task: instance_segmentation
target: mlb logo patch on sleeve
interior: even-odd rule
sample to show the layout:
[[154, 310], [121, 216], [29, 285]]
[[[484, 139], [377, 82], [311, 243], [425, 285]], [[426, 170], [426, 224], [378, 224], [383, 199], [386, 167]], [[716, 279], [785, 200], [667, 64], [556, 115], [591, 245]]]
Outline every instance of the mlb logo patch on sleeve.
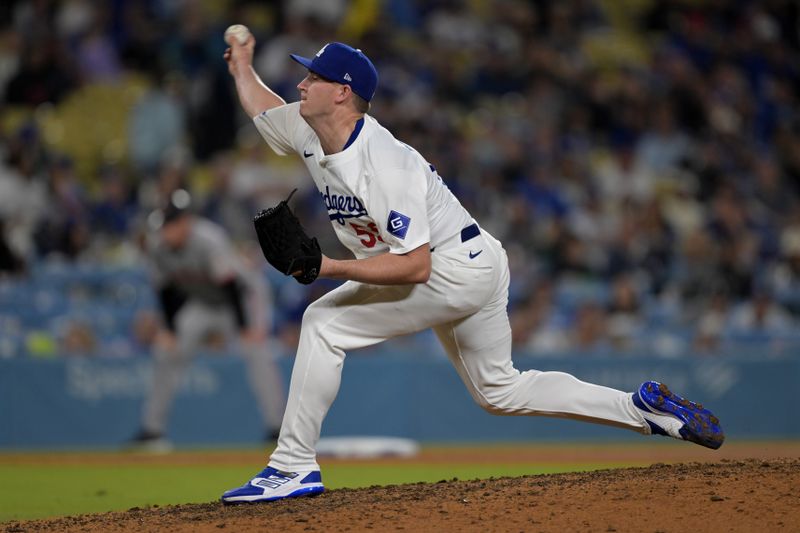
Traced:
[[393, 210], [389, 213], [387, 226], [388, 232], [400, 239], [404, 239], [407, 233], [410, 223], [410, 218]]

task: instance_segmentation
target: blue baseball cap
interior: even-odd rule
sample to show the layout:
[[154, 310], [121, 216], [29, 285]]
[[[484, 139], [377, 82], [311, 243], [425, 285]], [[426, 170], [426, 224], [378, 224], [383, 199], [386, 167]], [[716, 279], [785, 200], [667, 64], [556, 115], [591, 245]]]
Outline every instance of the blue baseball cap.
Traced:
[[350, 86], [353, 92], [368, 102], [373, 98], [377, 87], [378, 77], [377, 70], [367, 56], [360, 50], [338, 42], [332, 42], [327, 44], [311, 59], [294, 54], [290, 54], [291, 58], [313, 72], [329, 80]]

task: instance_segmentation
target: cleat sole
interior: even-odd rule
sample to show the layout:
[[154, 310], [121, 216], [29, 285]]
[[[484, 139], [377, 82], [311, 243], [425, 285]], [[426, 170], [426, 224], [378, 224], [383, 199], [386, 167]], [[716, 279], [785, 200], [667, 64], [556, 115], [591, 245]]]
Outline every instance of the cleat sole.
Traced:
[[271, 502], [285, 499], [303, 497], [312, 497], [323, 493], [325, 489], [321, 486], [298, 489], [289, 494], [280, 496], [268, 497], [228, 498], [230, 499], [221, 498], [220, 500], [223, 505], [233, 505], [250, 504]]
[[654, 382], [647, 382], [640, 389], [639, 395], [642, 401], [657, 410], [674, 416], [683, 422], [683, 427], [678, 431], [684, 439], [712, 449], [718, 449], [724, 441], [725, 435], [718, 418], [700, 404], [683, 398], [673, 393], [666, 385]]

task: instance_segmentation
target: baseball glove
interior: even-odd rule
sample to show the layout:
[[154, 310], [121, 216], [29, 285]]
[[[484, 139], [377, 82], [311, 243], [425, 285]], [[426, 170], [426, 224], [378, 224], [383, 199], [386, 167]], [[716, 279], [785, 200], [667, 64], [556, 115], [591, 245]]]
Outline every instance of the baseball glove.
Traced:
[[296, 189], [285, 199], [276, 206], [260, 211], [254, 218], [254, 223], [259, 242], [263, 253], [267, 261], [274, 267], [285, 275], [293, 275], [298, 282], [304, 284], [311, 284], [318, 276], [322, 257], [321, 250], [316, 238], [310, 238], [305, 232], [300, 222], [288, 206], [288, 202]]

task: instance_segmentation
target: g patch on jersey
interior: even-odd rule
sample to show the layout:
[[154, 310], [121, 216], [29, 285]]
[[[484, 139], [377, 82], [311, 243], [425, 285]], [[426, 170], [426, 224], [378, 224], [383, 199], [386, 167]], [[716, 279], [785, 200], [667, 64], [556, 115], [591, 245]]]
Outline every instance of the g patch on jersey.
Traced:
[[407, 216], [392, 210], [391, 210], [388, 217], [387, 226], [388, 232], [400, 239], [404, 239], [407, 233], [410, 223], [410, 218]]

